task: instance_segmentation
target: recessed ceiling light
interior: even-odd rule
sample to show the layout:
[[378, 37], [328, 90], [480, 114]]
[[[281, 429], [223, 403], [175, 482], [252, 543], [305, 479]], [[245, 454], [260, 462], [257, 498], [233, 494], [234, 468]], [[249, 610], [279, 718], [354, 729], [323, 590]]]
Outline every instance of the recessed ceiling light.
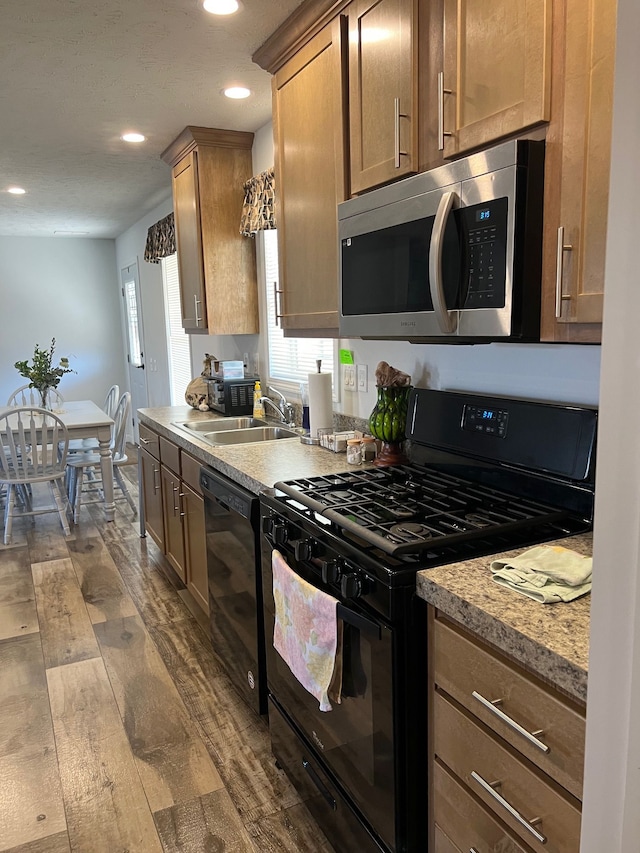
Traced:
[[145, 141], [145, 136], [139, 133], [132, 132], [130, 133], [126, 133], [121, 136], [122, 140], [129, 142], [137, 143]]
[[250, 96], [251, 92], [248, 88], [239, 86], [234, 86], [223, 89], [223, 94], [227, 97], [233, 99], [242, 99], [246, 98]]
[[17, 195], [21, 195], [26, 193], [26, 190], [21, 187], [13, 186], [8, 188], [7, 187], [7, 192], [13, 194]]
[[208, 13], [219, 15], [229, 15], [238, 11], [240, 5], [238, 0], [204, 0], [203, 7]]

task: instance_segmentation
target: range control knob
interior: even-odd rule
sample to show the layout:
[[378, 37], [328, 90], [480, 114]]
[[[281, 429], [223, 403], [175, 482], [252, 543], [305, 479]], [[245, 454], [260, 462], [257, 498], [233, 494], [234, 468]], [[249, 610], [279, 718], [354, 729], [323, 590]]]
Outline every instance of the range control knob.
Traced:
[[340, 562], [336, 559], [326, 560], [321, 562], [321, 575], [323, 583], [328, 584], [332, 584], [337, 582], [340, 576]]
[[285, 521], [276, 517], [271, 516], [263, 518], [262, 530], [272, 541], [276, 545], [284, 545], [288, 540], [288, 526]]
[[349, 572], [342, 574], [340, 581], [341, 593], [343, 598], [351, 599], [359, 597], [362, 591], [362, 584], [360, 579], [356, 573]]
[[297, 561], [307, 561], [311, 559], [315, 552], [315, 548], [316, 544], [315, 540], [311, 538], [298, 540], [293, 543], [294, 547], [294, 556]]

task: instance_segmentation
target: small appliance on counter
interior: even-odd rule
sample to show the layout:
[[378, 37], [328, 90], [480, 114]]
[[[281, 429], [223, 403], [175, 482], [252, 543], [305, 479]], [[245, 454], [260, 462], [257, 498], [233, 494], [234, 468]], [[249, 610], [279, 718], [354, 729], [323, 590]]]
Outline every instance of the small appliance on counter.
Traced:
[[227, 416], [252, 416], [253, 410], [254, 386], [259, 377], [255, 376], [246, 376], [242, 378], [227, 378], [222, 375], [213, 374], [207, 380], [209, 391], [208, 405], [211, 410], [219, 412]]

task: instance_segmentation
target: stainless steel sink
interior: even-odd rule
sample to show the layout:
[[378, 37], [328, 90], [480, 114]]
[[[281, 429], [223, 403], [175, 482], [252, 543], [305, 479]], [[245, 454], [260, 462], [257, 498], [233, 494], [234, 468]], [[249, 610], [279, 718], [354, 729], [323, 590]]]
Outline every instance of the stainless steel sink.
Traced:
[[286, 427], [272, 426], [257, 427], [225, 431], [218, 431], [205, 438], [215, 445], [228, 445], [276, 440], [284, 438], [290, 438], [299, 436], [297, 432]]
[[206, 420], [196, 420], [185, 422], [173, 422], [173, 425], [190, 432], [203, 433], [244, 429], [261, 426], [267, 426], [267, 421], [261, 419], [250, 417], [229, 417], [227, 418], [218, 418]]
[[265, 420], [249, 417], [238, 417], [236, 418], [221, 418], [206, 420], [197, 420], [185, 422], [173, 422], [173, 425], [189, 433], [210, 444], [218, 446], [278, 440], [278, 439], [295, 437], [299, 435], [298, 431], [282, 426], [269, 426]]

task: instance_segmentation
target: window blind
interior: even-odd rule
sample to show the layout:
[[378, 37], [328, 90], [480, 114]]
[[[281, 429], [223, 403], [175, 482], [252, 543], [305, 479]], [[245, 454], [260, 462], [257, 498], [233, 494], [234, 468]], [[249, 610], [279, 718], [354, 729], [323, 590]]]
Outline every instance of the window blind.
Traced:
[[191, 380], [191, 354], [190, 339], [182, 327], [182, 319], [177, 255], [174, 254], [162, 259], [163, 282], [165, 298], [165, 304], [169, 366], [171, 405], [183, 405], [185, 401], [185, 393], [187, 386]]

